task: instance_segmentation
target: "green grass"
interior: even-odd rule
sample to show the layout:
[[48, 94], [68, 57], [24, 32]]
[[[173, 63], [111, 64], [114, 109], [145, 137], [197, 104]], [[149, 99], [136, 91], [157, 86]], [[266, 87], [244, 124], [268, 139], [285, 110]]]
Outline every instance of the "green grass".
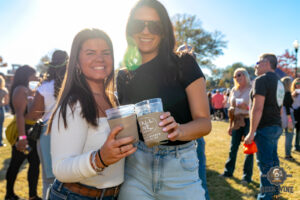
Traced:
[[[233, 178], [224, 178], [217, 176], [222, 173], [224, 169], [224, 165], [228, 157], [230, 141], [230, 137], [226, 131], [229, 123], [224, 122], [213, 122], [213, 130], [209, 135], [205, 137], [206, 145], [207, 167], [207, 175], [209, 192], [212, 200], [254, 200], [259, 190], [259, 171], [255, 161], [253, 175], [253, 181], [249, 186], [244, 186], [241, 184], [244, 156], [240, 148], [237, 159], [236, 168]], [[293, 175], [285, 181], [282, 186], [293, 186], [294, 193], [286, 193], [288, 192], [281, 193], [281, 199], [294, 199], [292, 200], [300, 199], [300, 154], [293, 152], [293, 156], [296, 158], [297, 162], [292, 162], [284, 160], [284, 145], [285, 137], [283, 136], [279, 140], [278, 151], [281, 165], [287, 173]], [[11, 155], [11, 148], [8, 144], [8, 146], [0, 148], [0, 200], [4, 199], [6, 182], [5, 179], [5, 175]], [[28, 198], [28, 190], [27, 173], [28, 165], [26, 162], [22, 167], [16, 181], [15, 188], [16, 194], [23, 198]], [[40, 176], [38, 190], [40, 197], [41, 195], [41, 174]]]

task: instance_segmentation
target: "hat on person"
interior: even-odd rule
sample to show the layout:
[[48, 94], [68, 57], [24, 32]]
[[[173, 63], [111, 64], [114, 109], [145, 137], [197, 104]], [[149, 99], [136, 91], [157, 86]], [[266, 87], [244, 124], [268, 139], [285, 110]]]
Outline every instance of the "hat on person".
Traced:
[[68, 60], [68, 55], [66, 51], [58, 50], [56, 50], [52, 55], [51, 61], [52, 62], [48, 63], [49, 67], [58, 67], [65, 66]]
[[186, 43], [182, 45], [177, 48], [176, 52], [188, 53], [191, 54], [195, 59], [196, 57], [196, 53], [195, 55], [194, 48], [192, 46], [188, 45]]

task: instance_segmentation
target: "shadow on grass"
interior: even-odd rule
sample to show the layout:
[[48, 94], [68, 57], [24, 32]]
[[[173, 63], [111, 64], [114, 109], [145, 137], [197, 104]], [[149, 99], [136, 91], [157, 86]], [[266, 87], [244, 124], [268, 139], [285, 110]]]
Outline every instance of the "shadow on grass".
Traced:
[[[5, 180], [6, 173], [11, 159], [9, 158], [5, 159], [3, 162], [3, 166], [1, 170], [0, 168], [0, 181]], [[25, 159], [25, 160], [21, 166], [19, 170], [19, 173], [26, 168], [27, 163], [28, 163], [27, 159]]]
[[[233, 188], [226, 180], [229, 179], [234, 180], [237, 184], [241, 184], [241, 180], [237, 178], [233, 177], [227, 178], [221, 177], [219, 176], [219, 172], [212, 170], [207, 169], [207, 182], [210, 198], [212, 200], [228, 200], [232, 199], [237, 200], [248, 199], [253, 198], [251, 199], [256, 199], [256, 196], [259, 192], [259, 188], [260, 184], [254, 181], [247, 185], [243, 186], [247, 188], [247, 194], [245, 194], [237, 189]], [[278, 200], [287, 200], [286, 198], [280, 197], [279, 196]]]

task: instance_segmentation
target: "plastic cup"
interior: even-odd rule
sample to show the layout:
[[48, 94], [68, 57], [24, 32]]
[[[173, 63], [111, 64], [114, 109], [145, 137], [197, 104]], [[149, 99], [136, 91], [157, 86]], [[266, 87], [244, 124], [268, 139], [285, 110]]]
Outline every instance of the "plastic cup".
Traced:
[[105, 111], [107, 116], [108, 122], [110, 126], [111, 129], [119, 125], [123, 125], [123, 129], [117, 134], [116, 139], [132, 136], [135, 138], [136, 143], [139, 139], [137, 126], [137, 122], [136, 115], [134, 110], [134, 106], [133, 104], [129, 104], [129, 105], [120, 106], [118, 107], [109, 109]]
[[160, 121], [160, 116], [163, 112], [163, 107], [162, 102], [160, 98], [154, 98], [156, 99], [151, 99], [142, 101], [136, 104], [135, 105], [135, 111], [137, 115], [138, 122], [144, 139], [145, 144], [149, 147], [152, 147], [158, 145], [164, 144], [168, 142], [168, 133], [164, 132], [160, 126], [158, 125]]
[[237, 106], [243, 103], [244, 101], [244, 99], [242, 98], [236, 98], [235, 101], [236, 99], [236, 104]]
[[35, 91], [37, 88], [39, 84], [39, 81], [30, 81], [29, 84], [29, 89], [33, 91]]

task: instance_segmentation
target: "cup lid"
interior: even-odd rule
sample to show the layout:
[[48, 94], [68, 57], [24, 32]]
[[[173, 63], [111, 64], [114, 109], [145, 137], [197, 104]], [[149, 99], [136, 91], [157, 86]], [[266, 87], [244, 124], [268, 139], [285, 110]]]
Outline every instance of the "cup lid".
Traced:
[[105, 110], [106, 114], [108, 118], [119, 116], [121, 117], [122, 116], [126, 116], [130, 114], [134, 113], [134, 104], [130, 104], [121, 106], [118, 107], [112, 108]]

